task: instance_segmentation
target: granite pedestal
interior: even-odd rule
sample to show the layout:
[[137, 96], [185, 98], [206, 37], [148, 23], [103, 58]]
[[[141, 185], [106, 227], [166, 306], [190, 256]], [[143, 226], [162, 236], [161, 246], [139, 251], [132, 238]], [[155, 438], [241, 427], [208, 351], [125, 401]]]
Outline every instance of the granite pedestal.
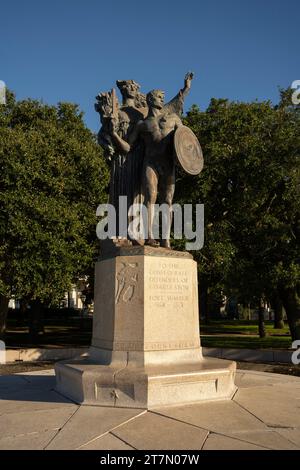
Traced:
[[157, 407], [231, 398], [235, 390], [234, 380], [236, 367], [235, 362], [208, 358], [203, 359], [200, 343], [198, 305], [197, 276], [197, 264], [189, 253], [145, 246], [119, 248], [117, 252], [110, 254], [96, 263], [95, 290], [95, 303], [92, 344], [88, 355], [75, 360], [56, 363], [57, 391], [79, 403], [93, 405], [152, 409]]

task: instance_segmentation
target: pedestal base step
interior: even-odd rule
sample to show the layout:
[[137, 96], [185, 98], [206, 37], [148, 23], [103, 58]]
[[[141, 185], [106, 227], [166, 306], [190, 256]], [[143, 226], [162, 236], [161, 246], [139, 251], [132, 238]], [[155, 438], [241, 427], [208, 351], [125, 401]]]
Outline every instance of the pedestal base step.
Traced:
[[110, 406], [149, 409], [160, 407], [193, 403], [209, 400], [231, 399], [236, 389], [234, 382], [236, 367], [235, 362], [211, 358], [207, 358], [197, 363], [172, 365], [136, 367], [128, 366], [122, 368], [112, 365], [100, 365], [94, 362], [89, 358], [56, 363], [57, 391], [76, 402], [85, 405]]

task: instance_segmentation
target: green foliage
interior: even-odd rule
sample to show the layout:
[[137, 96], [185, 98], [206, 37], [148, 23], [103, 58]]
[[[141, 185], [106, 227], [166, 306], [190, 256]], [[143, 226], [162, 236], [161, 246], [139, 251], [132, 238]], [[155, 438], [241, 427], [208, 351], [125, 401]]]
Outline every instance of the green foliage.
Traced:
[[0, 279], [0, 294], [31, 300], [37, 298], [44, 302], [56, 302], [76, 277], [88, 273], [96, 252], [96, 238], [95, 234], [96, 218], [95, 213], [97, 205], [106, 201], [106, 189], [108, 182], [108, 172], [99, 147], [94, 136], [86, 127], [81, 113], [76, 105], [68, 103], [60, 103], [56, 106], [49, 106], [34, 100], [16, 101], [13, 94], [9, 92], [6, 106], [0, 106]]
[[194, 254], [199, 263], [200, 278], [212, 289], [216, 287], [230, 294], [236, 288], [243, 299], [252, 299], [268, 294], [279, 287], [296, 287], [300, 282], [299, 251], [300, 221], [300, 167], [299, 163], [300, 145], [300, 109], [291, 105], [290, 90], [281, 90], [280, 106], [274, 106], [269, 102], [237, 103], [222, 99], [212, 99], [206, 111], [202, 112], [194, 105], [187, 115], [184, 122], [196, 133], [204, 151], [205, 167], [201, 174], [191, 181], [191, 177], [180, 173], [176, 191], [176, 199], [181, 202], [205, 203], [205, 244], [201, 251]]

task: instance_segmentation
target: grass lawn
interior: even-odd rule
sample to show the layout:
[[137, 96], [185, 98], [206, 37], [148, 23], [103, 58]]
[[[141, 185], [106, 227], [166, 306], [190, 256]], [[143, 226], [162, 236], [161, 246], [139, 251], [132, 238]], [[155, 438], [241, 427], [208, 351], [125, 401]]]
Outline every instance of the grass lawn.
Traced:
[[[258, 335], [258, 321], [238, 320], [214, 320], [207, 325], [201, 322], [201, 334], [217, 334], [219, 333], [224, 334], [233, 334]], [[287, 323], [283, 329], [275, 329], [272, 321], [266, 321], [265, 324], [268, 334], [275, 335], [282, 335], [286, 334], [289, 335], [289, 329]]]
[[[283, 330], [277, 330], [273, 328], [273, 323], [269, 321], [266, 322], [267, 338], [260, 339], [258, 335], [258, 327], [256, 321], [248, 321], [238, 320], [234, 321], [222, 320], [212, 321], [207, 326], [201, 321], [200, 328], [202, 346], [209, 347], [236, 348], [263, 349], [261, 348], [287, 349], [291, 347], [291, 340], [287, 324]], [[13, 320], [9, 320], [5, 341], [8, 348], [12, 347], [17, 348], [23, 347], [28, 348], [36, 347], [49, 348], [75, 347], [82, 346], [88, 347], [91, 342], [92, 328], [92, 318], [83, 323], [80, 319], [65, 319], [45, 321], [44, 334], [39, 335], [37, 342], [32, 343], [28, 333], [28, 327], [19, 325]]]
[[92, 324], [91, 320], [87, 325], [82, 325], [79, 320], [75, 320], [64, 322], [62, 320], [56, 324], [48, 324], [53, 322], [45, 322], [44, 333], [39, 335], [37, 341], [33, 343], [28, 333], [28, 326], [18, 326], [10, 324], [6, 330], [5, 341], [7, 348], [35, 348], [39, 347], [44, 348], [69, 348], [85, 346], [87, 347], [91, 345], [92, 331]]
[[258, 331], [258, 326], [256, 321], [242, 321], [244, 320], [229, 321], [225, 320], [212, 321], [207, 325], [201, 323], [200, 328], [202, 346], [209, 347], [234, 348], [261, 349], [269, 348], [280, 349], [287, 349], [291, 347], [291, 339], [288, 326], [287, 325], [282, 329], [274, 329], [272, 321], [266, 321], [265, 323], [267, 335], [265, 338], [259, 338]]
[[277, 337], [271, 336], [264, 338], [255, 337], [247, 336], [240, 336], [236, 337], [232, 336], [225, 337], [215, 336], [201, 336], [201, 345], [204, 347], [229, 348], [233, 348], [258, 349], [289, 349], [292, 343], [290, 337]]

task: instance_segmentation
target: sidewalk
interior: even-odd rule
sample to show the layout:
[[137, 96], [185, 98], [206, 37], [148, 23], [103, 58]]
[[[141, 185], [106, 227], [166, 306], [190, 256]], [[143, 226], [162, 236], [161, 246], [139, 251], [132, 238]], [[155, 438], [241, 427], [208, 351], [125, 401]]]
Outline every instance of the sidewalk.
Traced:
[[[291, 364], [292, 349], [287, 350], [279, 349], [255, 349], [233, 348], [224, 348], [202, 347], [203, 354], [204, 356], [228, 359], [238, 361], [255, 362], [286, 363]], [[87, 353], [90, 348], [84, 347], [72, 348], [22, 348], [8, 349], [6, 352], [6, 362], [25, 361], [23, 362], [38, 361], [54, 361], [68, 359]]]
[[5, 431], [0, 436], [0, 449], [95, 449], [99, 450], [154, 449], [164, 450], [173, 449], [197, 450], [238, 449], [260, 450], [275, 449], [300, 449], [300, 378], [291, 376], [244, 370], [238, 370], [235, 383], [239, 388], [231, 401], [208, 402], [199, 404], [160, 409], [149, 412], [144, 410], [79, 406], [66, 399], [54, 391], [55, 379], [53, 370], [43, 370], [0, 377], [0, 428]]

